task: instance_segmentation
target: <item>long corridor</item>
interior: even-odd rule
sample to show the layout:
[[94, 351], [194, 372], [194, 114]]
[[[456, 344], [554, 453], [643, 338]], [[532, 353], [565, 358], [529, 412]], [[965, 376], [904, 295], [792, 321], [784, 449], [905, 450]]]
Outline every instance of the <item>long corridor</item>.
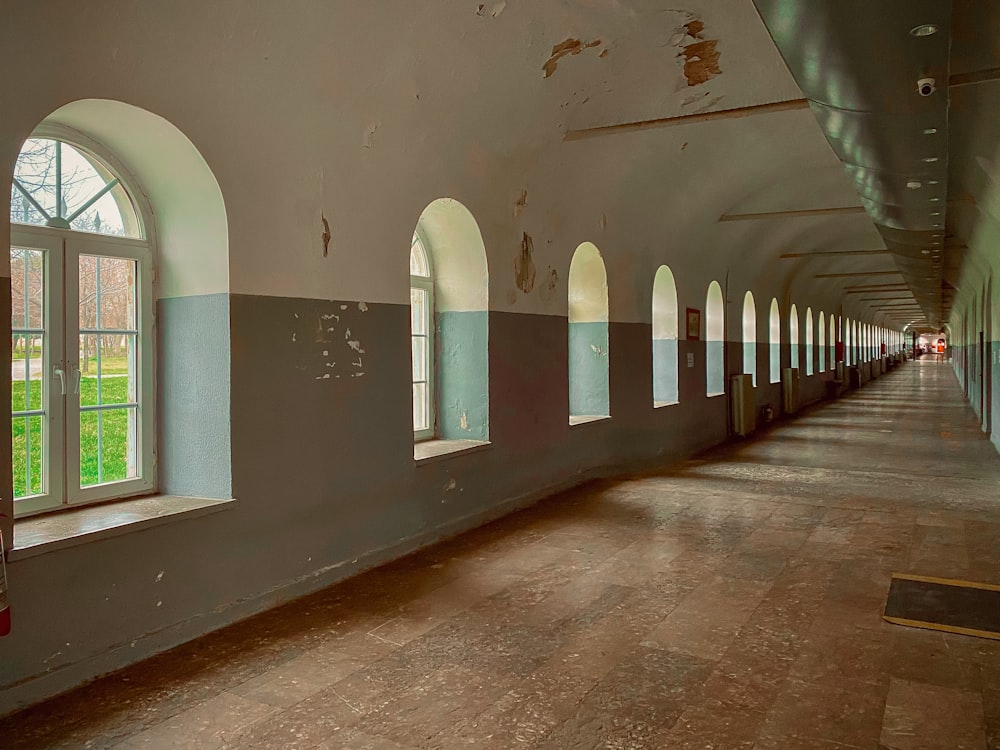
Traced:
[[209, 636], [0, 722], [3, 748], [246, 748], [386, 750], [404, 748], [757, 748], [1000, 749], [1000, 641], [900, 627], [880, 619], [893, 571], [1000, 584], [1000, 460], [965, 403], [950, 365], [917, 361], [779, 426], [755, 441], [736, 443], [657, 472], [587, 484], [465, 535]]

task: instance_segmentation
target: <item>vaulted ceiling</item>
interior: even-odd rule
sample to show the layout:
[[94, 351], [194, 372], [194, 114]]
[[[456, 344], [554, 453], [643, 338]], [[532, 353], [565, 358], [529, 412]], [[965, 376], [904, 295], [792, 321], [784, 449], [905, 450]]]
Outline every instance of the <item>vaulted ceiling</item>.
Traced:
[[[885, 312], [894, 320], [924, 330], [936, 330], [948, 320], [977, 229], [986, 212], [996, 168], [993, 160], [1000, 142], [1000, 3], [971, 0], [896, 0], [881, 2], [858, 0], [812, 0], [808, 3], [785, 0], [755, 0], [755, 4], [829, 142], [856, 187], [862, 206], [878, 230], [899, 275], [886, 274], [881, 284], [872, 283], [868, 292], [870, 310]], [[854, 263], [849, 255], [840, 260], [845, 269]]]

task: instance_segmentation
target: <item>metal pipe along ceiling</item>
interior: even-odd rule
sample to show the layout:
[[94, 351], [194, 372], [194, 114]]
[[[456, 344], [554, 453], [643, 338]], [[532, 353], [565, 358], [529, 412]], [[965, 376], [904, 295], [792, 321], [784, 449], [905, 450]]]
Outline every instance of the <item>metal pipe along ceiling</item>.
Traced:
[[[948, 97], [951, 0], [755, 0], [756, 8], [829, 141], [855, 185], [867, 213], [876, 225], [900, 272], [926, 316], [928, 324], [937, 331], [947, 313], [941, 308], [948, 165]], [[917, 81], [935, 81], [920, 92]]]

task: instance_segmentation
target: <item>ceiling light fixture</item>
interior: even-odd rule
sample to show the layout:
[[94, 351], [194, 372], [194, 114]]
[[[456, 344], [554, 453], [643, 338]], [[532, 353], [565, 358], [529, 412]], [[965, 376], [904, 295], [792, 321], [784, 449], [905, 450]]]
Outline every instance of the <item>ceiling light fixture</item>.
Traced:
[[906, 184], [907, 188], [912, 190], [919, 189], [922, 185], [921, 181], [913, 180], [909, 180]]
[[930, 212], [930, 216], [940, 216], [941, 214], [941, 212]]
[[931, 202], [939, 202], [941, 198], [937, 197], [932, 197], [928, 199]]
[[938, 161], [938, 157], [934, 156], [929, 156], [931, 157], [925, 157], [921, 160], [926, 163], [933, 163]]
[[927, 128], [923, 130], [923, 134], [928, 135], [936, 134], [938, 132], [937, 128]]
[[924, 249], [920, 252], [924, 255], [929, 255], [931, 251], [927, 249]]
[[939, 181], [937, 180], [929, 180], [928, 179], [927, 184], [931, 185], [935, 185], [939, 184]]
[[924, 37], [934, 35], [940, 28], [934, 24], [923, 24], [915, 27], [910, 30], [910, 34], [915, 37]]

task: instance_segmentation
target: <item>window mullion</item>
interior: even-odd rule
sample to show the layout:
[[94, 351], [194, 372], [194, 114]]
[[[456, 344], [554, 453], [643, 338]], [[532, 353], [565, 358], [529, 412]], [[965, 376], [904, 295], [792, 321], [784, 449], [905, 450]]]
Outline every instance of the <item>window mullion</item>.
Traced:
[[80, 386], [80, 349], [79, 345], [80, 327], [79, 251], [73, 243], [68, 242], [65, 257], [65, 287], [63, 297], [65, 307], [63, 317], [65, 322], [64, 353], [68, 378], [63, 410], [65, 443], [63, 462], [65, 476], [66, 502], [71, 503], [80, 497]]

